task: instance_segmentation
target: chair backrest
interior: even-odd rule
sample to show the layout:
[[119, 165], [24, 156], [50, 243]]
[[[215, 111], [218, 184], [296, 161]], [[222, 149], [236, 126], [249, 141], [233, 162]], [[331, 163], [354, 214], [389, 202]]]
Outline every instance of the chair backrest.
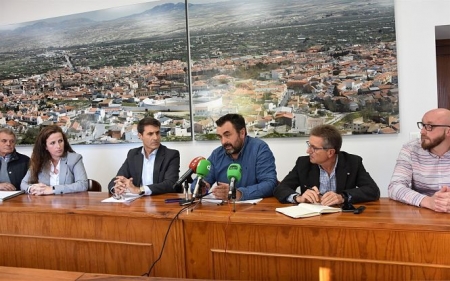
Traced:
[[102, 190], [101, 184], [97, 181], [92, 179], [89, 179], [88, 182], [88, 191], [99, 192], [103, 191]]

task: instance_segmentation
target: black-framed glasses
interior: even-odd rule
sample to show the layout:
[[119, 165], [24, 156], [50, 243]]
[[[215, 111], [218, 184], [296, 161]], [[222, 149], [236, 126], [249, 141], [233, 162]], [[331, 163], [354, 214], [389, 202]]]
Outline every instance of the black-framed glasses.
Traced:
[[446, 127], [450, 128], [450, 125], [439, 125], [429, 124], [425, 124], [422, 122], [417, 122], [417, 125], [420, 130], [423, 128], [427, 131], [431, 131], [434, 129], [432, 128], [439, 127]]
[[314, 153], [318, 151], [319, 150], [327, 150], [332, 148], [319, 147], [315, 147], [311, 145], [309, 141], [306, 141], [306, 143], [309, 149], [311, 149]]

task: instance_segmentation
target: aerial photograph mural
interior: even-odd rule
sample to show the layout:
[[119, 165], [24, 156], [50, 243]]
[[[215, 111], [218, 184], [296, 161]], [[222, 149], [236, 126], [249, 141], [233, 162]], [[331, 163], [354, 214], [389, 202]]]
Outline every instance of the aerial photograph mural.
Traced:
[[215, 140], [215, 120], [226, 113], [241, 113], [245, 118], [249, 135], [262, 138], [306, 137], [313, 126], [332, 123], [345, 135], [368, 134], [394, 134], [400, 131], [394, 0], [357, 1], [353, 0], [281, 0], [237, 1], [198, 0], [194, 1], [155, 1], [0, 27], [0, 127], [11, 127], [17, 134], [19, 144], [32, 144], [41, 127], [53, 124], [61, 126], [72, 144], [92, 144], [138, 142], [137, 122], [145, 116], [152, 116], [160, 120], [163, 141]]

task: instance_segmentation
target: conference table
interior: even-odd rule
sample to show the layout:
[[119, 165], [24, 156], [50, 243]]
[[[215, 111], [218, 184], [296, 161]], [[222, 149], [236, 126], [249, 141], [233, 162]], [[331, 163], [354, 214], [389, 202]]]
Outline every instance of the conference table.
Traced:
[[100, 201], [108, 197], [108, 193], [85, 192], [72, 194], [45, 196], [20, 195], [0, 203], [0, 266], [57, 270], [91, 273], [177, 278], [246, 280], [450, 280], [450, 215], [407, 205], [383, 198], [375, 202], [365, 203], [366, 209], [362, 214], [344, 213], [327, 214], [308, 218], [294, 219], [277, 212], [274, 208], [289, 206], [278, 202], [275, 198], [266, 198], [256, 204], [236, 204], [236, 210], [229, 204], [206, 202], [183, 207], [176, 203], [165, 203], [165, 198], [182, 198], [182, 194], [169, 194], [140, 198], [130, 203], [104, 203]]
[[[181, 280], [177, 278], [159, 277], [144, 277], [140, 276], [118, 275], [91, 273], [75, 272], [61, 271], [42, 269], [23, 268], [13, 267], [8, 267], [0, 266], [0, 281], [33, 281], [37, 280], [66, 281], [85, 281], [89, 280], [104, 281], [177, 281]], [[198, 281], [203, 279], [182, 279], [185, 280], [194, 280]]]

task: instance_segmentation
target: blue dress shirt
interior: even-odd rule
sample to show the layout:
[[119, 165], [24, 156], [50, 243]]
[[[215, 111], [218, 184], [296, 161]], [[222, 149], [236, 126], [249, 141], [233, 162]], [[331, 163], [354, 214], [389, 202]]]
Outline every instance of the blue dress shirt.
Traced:
[[[211, 185], [217, 182], [229, 183], [227, 176], [228, 166], [233, 163], [237, 163], [241, 165], [242, 171], [242, 177], [236, 184], [237, 189], [243, 194], [240, 200], [248, 200], [273, 196], [273, 191], [277, 184], [277, 176], [274, 156], [268, 145], [263, 140], [246, 136], [243, 147], [239, 155], [238, 159], [234, 160], [231, 156], [227, 155], [225, 149], [221, 146], [214, 150], [208, 159], [211, 163], [211, 169], [209, 174], [203, 179]], [[196, 181], [194, 181], [191, 187], [195, 186]]]

